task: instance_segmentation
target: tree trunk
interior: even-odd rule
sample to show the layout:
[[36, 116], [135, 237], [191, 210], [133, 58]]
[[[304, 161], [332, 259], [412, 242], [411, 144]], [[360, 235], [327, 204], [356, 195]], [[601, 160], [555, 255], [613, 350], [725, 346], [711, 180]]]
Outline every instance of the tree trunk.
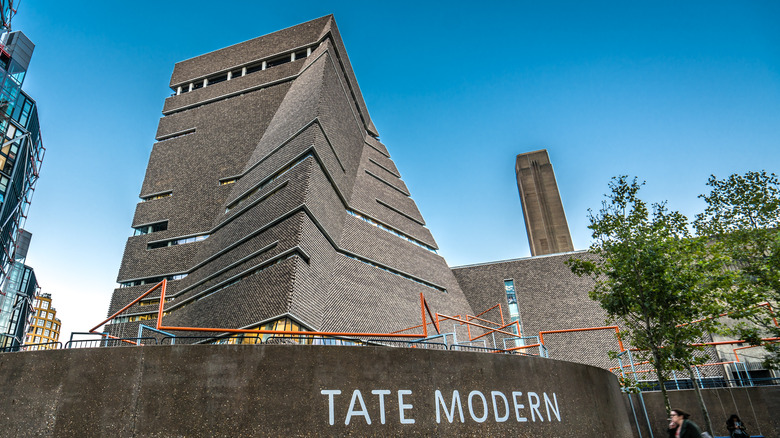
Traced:
[[665, 371], [662, 367], [660, 363], [660, 357], [654, 349], [652, 352], [654, 359], [655, 364], [652, 364], [655, 368], [663, 398], [666, 410], [667, 418], [671, 412], [671, 408], [669, 400], [667, 391], [665, 385]]
[[693, 368], [688, 364], [686, 364], [688, 371], [690, 377], [693, 383], [694, 388], [704, 420], [704, 429], [708, 432], [712, 433], [712, 426], [709, 414], [703, 399], [698, 381], [694, 374]]

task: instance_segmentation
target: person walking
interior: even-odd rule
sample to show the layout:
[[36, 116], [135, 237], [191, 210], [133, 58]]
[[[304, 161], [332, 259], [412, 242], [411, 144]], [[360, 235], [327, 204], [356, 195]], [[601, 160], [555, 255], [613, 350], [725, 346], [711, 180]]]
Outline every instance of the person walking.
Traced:
[[676, 438], [677, 434], [677, 430], [680, 428], [678, 426], [673, 420], [669, 419], [669, 422], [667, 432], [669, 438]]
[[702, 438], [702, 434], [700, 429], [693, 421], [689, 420], [690, 414], [679, 409], [673, 409], [671, 412], [671, 421], [677, 425], [677, 429], [674, 438]]

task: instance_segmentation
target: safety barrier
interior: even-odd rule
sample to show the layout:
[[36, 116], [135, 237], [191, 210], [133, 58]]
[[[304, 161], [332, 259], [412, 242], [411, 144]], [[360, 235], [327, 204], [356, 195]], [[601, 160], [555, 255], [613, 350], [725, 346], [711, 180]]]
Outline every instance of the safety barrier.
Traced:
[[50, 349], [63, 349], [63, 345], [62, 342], [57, 341], [53, 342], [30, 344], [26, 344], [19, 346], [12, 346], [0, 348], [0, 353], [13, 352], [28, 351], [32, 351]]
[[65, 345], [65, 349], [84, 348], [118, 347], [129, 346], [157, 345], [157, 339], [152, 337], [119, 338], [103, 336], [98, 339], [83, 339], [75, 340], [71, 338], [75, 335], [93, 334], [95, 333], [72, 333], [70, 340]]

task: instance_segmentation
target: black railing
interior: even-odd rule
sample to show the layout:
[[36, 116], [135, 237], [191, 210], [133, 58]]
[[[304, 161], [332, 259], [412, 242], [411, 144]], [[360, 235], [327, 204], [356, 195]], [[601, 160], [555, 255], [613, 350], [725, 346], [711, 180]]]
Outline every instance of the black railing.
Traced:
[[455, 351], [462, 351], [485, 352], [493, 353], [514, 354], [523, 354], [521, 353], [516, 353], [512, 351], [496, 348], [476, 346], [470, 345], [452, 344], [448, 349]]
[[0, 353], [12, 352], [23, 351], [31, 351], [51, 349], [63, 349], [63, 343], [56, 341], [58, 342], [53, 342], [30, 344], [26, 344], [19, 346], [12, 346], [0, 348]]
[[[280, 345], [288, 344], [292, 345], [371, 346], [377, 346], [401, 348], [415, 348], [435, 350], [467, 351], [512, 354], [534, 356], [497, 348], [455, 344], [451, 345], [441, 342], [435, 342], [420, 340], [379, 339], [375, 338], [364, 339], [311, 335], [265, 335], [253, 333], [241, 334], [228, 337], [200, 336], [165, 336], [159, 339], [154, 337], [110, 338], [104, 334], [96, 333], [74, 333], [71, 335], [85, 335], [100, 336], [95, 339], [72, 339], [64, 345], [64, 349], [154, 345], [195, 344], [224, 345]], [[14, 351], [27, 351], [36, 349], [43, 349], [50, 345], [52, 349], [63, 349], [63, 344], [60, 342], [26, 345], [20, 347], [8, 347], [0, 349], [0, 353]]]
[[[763, 386], [775, 386], [780, 385], [780, 377], [765, 377], [759, 378], [753, 377], [748, 380], [747, 377], [740, 379], [725, 379], [721, 377], [703, 377], [702, 379], [696, 378], [700, 388], [708, 389], [740, 387]], [[693, 389], [693, 382], [689, 379], [680, 379], [676, 380], [668, 380], [663, 383], [667, 390], [678, 390]], [[657, 381], [638, 381], [636, 387], [643, 392], [647, 392], [660, 391], [660, 386]]]
[[71, 340], [64, 345], [66, 349], [85, 348], [118, 347], [131, 346], [152, 345], [157, 345], [157, 339], [153, 337], [116, 338], [118, 339], [104, 337], [99, 339], [93, 339]]
[[366, 341], [373, 346], [385, 346], [392, 347], [411, 348], [432, 349], [439, 350], [448, 350], [447, 344], [439, 342], [416, 341], [381, 339], [370, 339]]

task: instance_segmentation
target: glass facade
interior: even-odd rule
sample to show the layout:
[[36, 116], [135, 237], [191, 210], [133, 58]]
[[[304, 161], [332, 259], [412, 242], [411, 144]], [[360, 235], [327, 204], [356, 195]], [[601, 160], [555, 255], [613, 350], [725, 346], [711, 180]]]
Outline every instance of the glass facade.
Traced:
[[[204, 240], [208, 238], [210, 234], [205, 234], [203, 235], [193, 236], [185, 238], [176, 239], [149, 243], [146, 248], [150, 250], [159, 248], [192, 243]], [[167, 228], [167, 221], [166, 226]]]
[[242, 333], [219, 339], [213, 342], [216, 344], [245, 344], [278, 343], [313, 344], [313, 339], [305, 337], [305, 333], [307, 329], [303, 327], [298, 323], [288, 318], [282, 318], [277, 320], [265, 323], [252, 328], [266, 330], [290, 331], [302, 332], [303, 337], [299, 338], [294, 335], [282, 335]]
[[16, 351], [23, 343], [28, 326], [36, 313], [33, 304], [39, 289], [33, 269], [20, 262], [14, 262], [10, 270], [9, 277], [4, 286], [3, 293], [0, 297], [0, 351]]
[[167, 230], [168, 220], [163, 222], [145, 225], [138, 227], [134, 227], [134, 236], [142, 235]]
[[45, 151], [41, 139], [36, 102], [21, 89], [34, 46], [20, 31], [4, 33], [0, 39], [0, 142], [0, 223], [0, 288], [3, 284], [9, 276], [13, 264], [19, 260], [15, 253], [17, 248], [16, 241], [27, 213], [31, 195], [37, 181], [39, 168]]
[[[514, 280], [510, 279], [504, 281], [509, 313], [510, 321], [518, 321], [522, 331], [522, 322], [520, 318], [520, 314], [514, 282]], [[516, 327], [511, 327], [512, 331], [516, 333]]]
[[120, 283], [120, 288], [123, 288], [141, 285], [150, 284], [156, 284], [160, 282], [164, 279], [169, 281], [178, 280], [186, 277], [188, 275], [185, 273], [180, 273], [166, 276], [152, 277], [143, 279], [139, 279], [131, 281]]

